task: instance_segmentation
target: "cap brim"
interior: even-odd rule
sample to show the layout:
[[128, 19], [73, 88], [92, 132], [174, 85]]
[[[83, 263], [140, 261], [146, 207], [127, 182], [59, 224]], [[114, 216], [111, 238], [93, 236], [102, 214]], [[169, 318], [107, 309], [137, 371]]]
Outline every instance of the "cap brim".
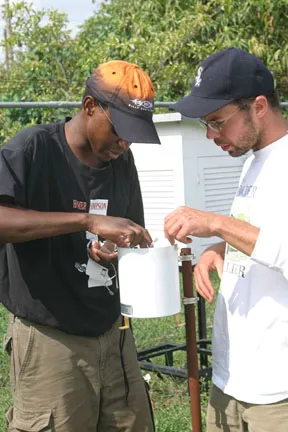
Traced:
[[202, 98], [198, 97], [194, 95], [190, 94], [174, 104], [169, 107], [169, 110], [173, 110], [179, 112], [186, 117], [197, 118], [203, 117], [211, 113], [232, 102], [233, 102], [233, 99], [225, 99], [221, 100]]
[[109, 110], [113, 124], [117, 133], [121, 138], [130, 142], [138, 143], [142, 143], [161, 144], [159, 137], [152, 119], [150, 121], [130, 114], [109, 105]]

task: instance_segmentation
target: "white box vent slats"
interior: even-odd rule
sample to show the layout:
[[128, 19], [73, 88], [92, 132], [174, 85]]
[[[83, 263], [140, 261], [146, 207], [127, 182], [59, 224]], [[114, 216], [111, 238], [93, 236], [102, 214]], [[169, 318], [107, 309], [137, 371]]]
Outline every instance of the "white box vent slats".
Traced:
[[173, 170], [169, 170], [138, 170], [138, 174], [141, 187], [145, 216], [145, 223], [148, 230], [162, 232], [164, 219], [166, 215], [175, 209], [175, 199], [174, 176]]
[[225, 166], [225, 164], [217, 166], [203, 167], [203, 171], [204, 199], [205, 210], [228, 215], [230, 211], [231, 205], [237, 189], [242, 166], [239, 162], [232, 164], [232, 159], [229, 160], [230, 164]]

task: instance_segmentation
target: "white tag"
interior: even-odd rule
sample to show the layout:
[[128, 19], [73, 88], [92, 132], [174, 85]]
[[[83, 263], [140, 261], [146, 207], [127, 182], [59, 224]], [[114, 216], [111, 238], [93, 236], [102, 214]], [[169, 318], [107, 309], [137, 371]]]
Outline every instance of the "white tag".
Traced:
[[86, 273], [89, 277], [88, 283], [88, 287], [107, 286], [105, 287], [112, 285], [112, 283], [111, 278], [110, 278], [108, 273], [108, 269], [102, 266], [93, 260], [94, 259], [89, 258], [88, 261], [86, 268]]
[[[94, 200], [90, 200], [90, 204], [89, 211], [90, 214], [104, 215], [106, 216], [107, 215], [108, 205], [108, 200], [106, 199], [96, 199]], [[98, 236], [95, 234], [88, 231], [86, 231], [86, 239], [91, 240], [97, 240]]]
[[98, 199], [94, 200], [90, 200], [90, 204], [89, 211], [90, 214], [105, 215], [107, 215], [108, 205], [108, 200], [106, 199]]

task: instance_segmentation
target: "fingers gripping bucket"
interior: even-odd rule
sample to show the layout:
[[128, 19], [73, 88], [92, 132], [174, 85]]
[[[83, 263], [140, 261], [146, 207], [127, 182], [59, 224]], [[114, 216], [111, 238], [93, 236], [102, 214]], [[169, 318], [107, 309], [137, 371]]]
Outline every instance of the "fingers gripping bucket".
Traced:
[[119, 277], [121, 309], [122, 315], [130, 317], [141, 318], [151, 318], [162, 317], [172, 315], [179, 313], [181, 309], [177, 246], [170, 246], [147, 248], [118, 248], [119, 270]]

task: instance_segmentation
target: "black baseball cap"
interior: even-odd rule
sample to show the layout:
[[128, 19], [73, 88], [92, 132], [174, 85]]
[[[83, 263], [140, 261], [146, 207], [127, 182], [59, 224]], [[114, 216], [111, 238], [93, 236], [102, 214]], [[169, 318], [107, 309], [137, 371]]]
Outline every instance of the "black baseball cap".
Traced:
[[274, 82], [272, 74], [259, 58], [243, 50], [235, 48], [229, 48], [213, 54], [203, 61], [198, 69], [190, 94], [168, 108], [172, 110], [178, 111], [185, 116], [193, 118], [203, 117], [238, 99], [254, 97], [263, 94], [270, 94], [274, 89]]
[[91, 95], [104, 104], [109, 106], [109, 110], [114, 127], [118, 135], [123, 139], [131, 142], [140, 143], [155, 143], [160, 144], [160, 140], [152, 119], [154, 110], [154, 100], [155, 94], [152, 82], [148, 74], [135, 64], [120, 60], [112, 60], [98, 66], [87, 80], [86, 85]]

